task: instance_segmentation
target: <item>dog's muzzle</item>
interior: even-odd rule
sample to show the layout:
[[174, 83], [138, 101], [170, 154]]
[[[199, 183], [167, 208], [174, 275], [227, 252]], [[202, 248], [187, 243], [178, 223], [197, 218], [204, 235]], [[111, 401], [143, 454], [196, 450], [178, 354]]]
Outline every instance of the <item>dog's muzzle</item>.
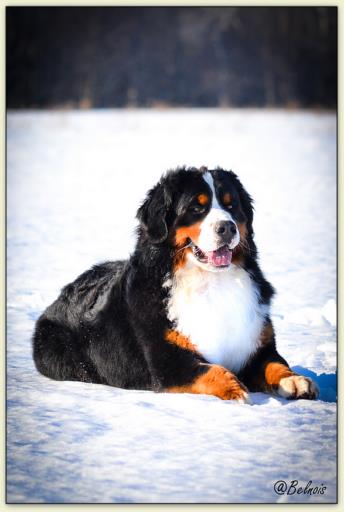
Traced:
[[230, 245], [233, 239], [237, 233], [237, 229], [235, 223], [230, 220], [220, 220], [215, 223], [214, 229], [218, 242], [220, 246], [226, 244]]

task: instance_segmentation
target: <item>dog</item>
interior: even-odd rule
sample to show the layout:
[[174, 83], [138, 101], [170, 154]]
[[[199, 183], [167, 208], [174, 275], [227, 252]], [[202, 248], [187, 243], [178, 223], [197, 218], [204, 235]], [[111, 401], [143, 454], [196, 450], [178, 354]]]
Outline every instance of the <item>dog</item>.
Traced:
[[279, 395], [288, 399], [316, 399], [319, 391], [313, 381], [292, 371], [283, 357], [277, 352], [273, 325], [270, 316], [270, 304], [274, 291], [259, 267], [253, 229], [253, 201], [234, 172], [218, 168], [212, 170], [181, 167], [167, 172], [150, 191], [137, 213], [138, 225], [136, 247], [128, 260], [109, 262], [94, 266], [62, 289], [60, 296], [38, 319], [33, 337], [33, 358], [38, 371], [49, 378], [102, 384], [129, 389], [151, 390], [160, 392], [208, 394], [226, 400], [249, 402], [249, 392], [264, 392]]

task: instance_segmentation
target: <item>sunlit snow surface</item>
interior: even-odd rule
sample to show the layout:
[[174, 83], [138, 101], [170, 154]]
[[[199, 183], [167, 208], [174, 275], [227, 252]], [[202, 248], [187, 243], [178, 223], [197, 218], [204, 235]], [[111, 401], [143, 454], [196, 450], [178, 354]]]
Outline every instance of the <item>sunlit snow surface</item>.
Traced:
[[[336, 494], [336, 118], [331, 114], [274, 111], [204, 110], [154, 111], [114, 111], [8, 113], [7, 133], [8, 241], [8, 333], [7, 340], [8, 424], [7, 481], [9, 502], [115, 503], [176, 502], [192, 503], [251, 502], [335, 502]], [[277, 291], [272, 310], [279, 351], [298, 372], [315, 377], [321, 389], [320, 401], [290, 401], [258, 393], [252, 395], [253, 405], [240, 405], [208, 396], [157, 394], [79, 383], [51, 381], [37, 374], [32, 361], [30, 340], [36, 317], [56, 298], [60, 288], [96, 262], [126, 257], [134, 246], [135, 211], [149, 189], [166, 169], [185, 164], [189, 166], [221, 166], [235, 171], [255, 200], [255, 231], [262, 269]], [[280, 496], [274, 492], [274, 482], [297, 480], [303, 488], [311, 479], [313, 486], [327, 486], [324, 495], [292, 494]]]

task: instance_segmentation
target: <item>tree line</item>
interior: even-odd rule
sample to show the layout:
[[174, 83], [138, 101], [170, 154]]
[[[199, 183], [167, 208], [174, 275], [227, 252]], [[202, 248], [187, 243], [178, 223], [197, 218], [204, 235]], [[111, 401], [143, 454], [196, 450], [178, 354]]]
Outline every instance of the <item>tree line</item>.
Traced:
[[7, 107], [12, 108], [45, 108], [64, 107], [81, 108], [179, 106], [263, 106], [318, 107], [335, 108], [337, 103], [337, 8], [333, 7], [6, 7], [6, 79]]

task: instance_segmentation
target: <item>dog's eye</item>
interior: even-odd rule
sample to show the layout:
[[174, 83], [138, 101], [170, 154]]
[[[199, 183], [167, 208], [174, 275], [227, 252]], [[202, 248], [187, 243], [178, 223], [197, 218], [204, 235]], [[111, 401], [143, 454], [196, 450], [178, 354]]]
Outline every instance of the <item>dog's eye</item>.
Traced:
[[230, 193], [229, 192], [225, 192], [222, 199], [224, 206], [228, 209], [232, 209], [232, 197]]
[[190, 205], [189, 211], [190, 211], [194, 213], [200, 214], [205, 212], [206, 208], [205, 206], [199, 205], [192, 205], [191, 207]]

